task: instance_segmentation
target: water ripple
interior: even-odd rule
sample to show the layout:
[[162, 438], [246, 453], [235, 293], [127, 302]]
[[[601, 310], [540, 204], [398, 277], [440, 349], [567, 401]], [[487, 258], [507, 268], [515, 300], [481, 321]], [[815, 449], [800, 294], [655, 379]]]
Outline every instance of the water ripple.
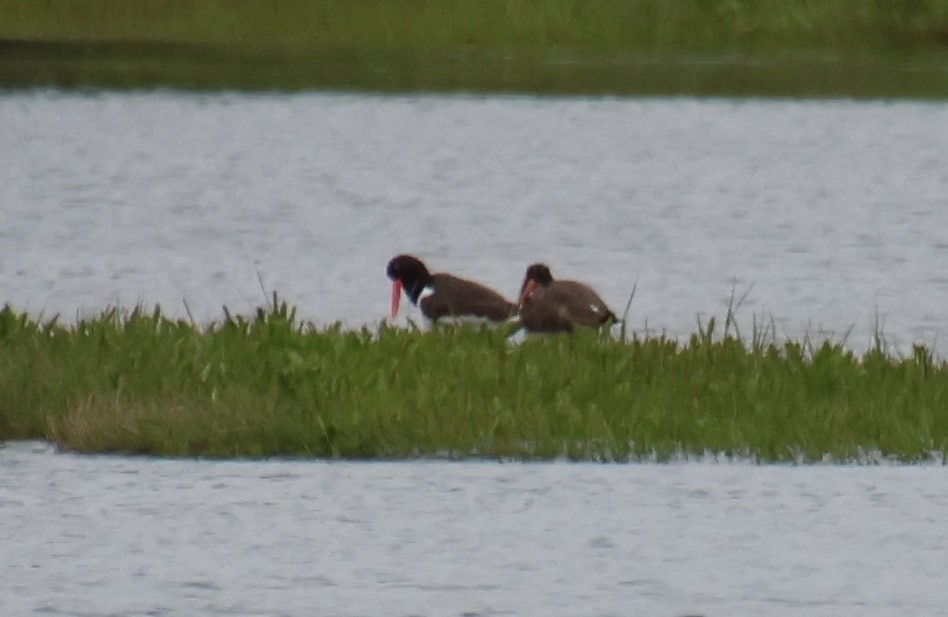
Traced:
[[417, 251], [433, 265], [484, 280], [509, 295], [516, 293], [525, 264], [546, 259], [560, 275], [587, 279], [614, 305], [623, 304], [635, 279], [639, 282], [631, 325], [685, 337], [694, 330], [694, 315], [721, 315], [735, 279], [753, 288], [749, 301], [781, 315], [785, 335], [800, 336], [815, 322], [836, 333], [853, 329], [852, 346], [872, 340], [874, 311], [898, 316], [887, 334], [894, 345], [906, 346], [922, 332], [926, 343], [948, 344], [948, 321], [921, 324], [920, 314], [939, 313], [948, 282], [932, 268], [931, 256], [947, 247], [938, 231], [948, 226], [943, 199], [948, 192], [948, 107], [945, 103], [427, 96], [247, 95], [8, 92], [0, 96], [0, 132], [15, 148], [1, 168], [4, 260], [0, 260], [0, 283], [6, 300], [28, 310], [67, 315], [99, 310], [110, 304], [158, 303], [184, 318], [185, 300], [198, 320], [218, 318], [221, 305], [250, 312], [262, 301], [257, 275], [299, 307], [301, 316], [319, 322], [376, 323], [387, 311], [383, 265], [394, 252]]

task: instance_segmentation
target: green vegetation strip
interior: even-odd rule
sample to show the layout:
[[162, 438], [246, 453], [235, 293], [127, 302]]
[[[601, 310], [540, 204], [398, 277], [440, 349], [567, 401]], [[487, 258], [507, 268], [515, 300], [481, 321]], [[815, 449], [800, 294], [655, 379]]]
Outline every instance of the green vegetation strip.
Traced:
[[766, 461], [856, 460], [868, 453], [909, 461], [942, 458], [948, 446], [948, 366], [919, 346], [912, 357], [894, 358], [875, 348], [860, 356], [832, 343], [744, 341], [732, 334], [715, 335], [713, 321], [686, 344], [660, 337], [619, 341], [592, 332], [534, 338], [514, 347], [502, 331], [453, 329], [426, 333], [385, 328], [350, 331], [337, 327], [319, 329], [297, 320], [294, 311], [274, 298], [272, 305], [247, 318], [226, 313], [221, 321], [202, 327], [152, 310], [112, 311], [68, 325], [36, 319], [7, 307], [0, 311], [0, 439], [48, 439], [70, 450], [184, 456], [398, 458], [431, 456], [625, 461], [716, 453]]
[[42, 85], [71, 86], [284, 89], [334, 88], [397, 91], [490, 91], [551, 93], [823, 95], [948, 97], [948, 0], [422, 0], [5, 0], [0, 3], [0, 86], [23, 87]]

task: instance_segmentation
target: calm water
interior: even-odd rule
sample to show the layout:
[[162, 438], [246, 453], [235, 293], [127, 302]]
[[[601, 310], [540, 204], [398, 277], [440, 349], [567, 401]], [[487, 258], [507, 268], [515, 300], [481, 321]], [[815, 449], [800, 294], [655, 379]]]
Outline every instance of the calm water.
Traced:
[[34, 615], [129, 616], [503, 616], [828, 616], [881, 617], [943, 614], [946, 604], [948, 478], [944, 467], [754, 466], [745, 463], [632, 465], [455, 463], [219, 462], [66, 455], [37, 443], [7, 443], [0, 451], [0, 612], [7, 617]]
[[35, 313], [74, 315], [98, 311], [111, 304], [159, 303], [171, 313], [185, 315], [185, 301], [198, 320], [219, 318], [221, 305], [247, 312], [263, 301], [257, 272], [268, 289], [279, 291], [309, 319], [358, 325], [383, 319], [389, 302], [384, 265], [395, 252], [415, 251], [433, 266], [480, 279], [513, 296], [528, 262], [546, 259], [559, 276], [587, 279], [620, 311], [637, 279], [631, 325], [686, 336], [695, 330], [697, 317], [723, 316], [732, 291], [748, 297], [738, 314], [747, 331], [755, 318], [774, 322], [780, 335], [848, 332], [851, 346], [864, 350], [878, 320], [891, 342], [947, 345], [948, 328], [948, 103], [818, 101], [646, 99], [556, 99], [411, 96], [106, 93], [93, 95], [32, 92], [0, 94], [0, 299]]
[[[263, 301], [257, 274], [317, 322], [373, 323], [384, 317], [389, 302], [383, 265], [395, 252], [415, 251], [434, 266], [477, 278], [513, 295], [528, 262], [547, 259], [556, 274], [589, 280], [619, 311], [637, 279], [632, 325], [687, 336], [700, 316], [723, 315], [731, 292], [749, 294], [739, 317], [773, 319], [780, 334], [828, 331], [864, 348], [878, 317], [892, 342], [948, 342], [948, 104], [657, 99], [623, 100], [315, 95], [0, 93], [0, 300], [35, 313], [74, 315], [98, 311], [111, 304], [159, 303], [170, 313], [217, 319], [221, 305], [248, 311]], [[757, 467], [746, 464], [598, 465], [462, 463], [205, 462], [70, 456], [31, 442], [0, 446], [0, 615], [457, 616], [880, 616], [940, 614], [948, 603], [945, 584], [948, 488], [944, 467]]]

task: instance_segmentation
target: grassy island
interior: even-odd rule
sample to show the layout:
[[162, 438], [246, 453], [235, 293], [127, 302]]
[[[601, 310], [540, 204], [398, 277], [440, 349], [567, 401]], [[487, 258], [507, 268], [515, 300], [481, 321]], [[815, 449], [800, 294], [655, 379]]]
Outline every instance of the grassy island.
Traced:
[[219, 88], [261, 90], [338, 89], [388, 91], [457, 91], [568, 94], [647, 94], [896, 97], [948, 97], [948, 0], [430, 0], [6, 0], [0, 4], [0, 87]]
[[948, 366], [920, 346], [911, 357], [893, 358], [877, 347], [858, 355], [834, 343], [774, 342], [757, 331], [748, 342], [731, 327], [721, 333], [712, 321], [683, 344], [661, 336], [621, 341], [593, 332], [540, 337], [512, 346], [504, 332], [463, 328], [424, 332], [382, 328], [351, 331], [336, 327], [319, 328], [296, 320], [292, 308], [274, 298], [273, 304], [248, 317], [225, 314], [221, 321], [203, 326], [163, 315], [160, 309], [111, 310], [66, 326], [55, 319], [36, 319], [7, 307], [0, 311], [0, 439], [48, 439], [70, 450], [184, 456], [406, 458], [429, 456], [623, 461], [716, 453], [770, 461], [856, 460], [868, 453], [907, 461], [943, 458], [948, 445]]

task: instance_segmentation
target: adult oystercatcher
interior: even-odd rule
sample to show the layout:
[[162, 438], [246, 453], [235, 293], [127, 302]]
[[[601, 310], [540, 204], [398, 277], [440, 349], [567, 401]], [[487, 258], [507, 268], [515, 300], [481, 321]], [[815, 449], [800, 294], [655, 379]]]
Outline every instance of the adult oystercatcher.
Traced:
[[570, 280], [554, 280], [549, 267], [541, 263], [535, 263], [528, 267], [520, 292], [519, 303], [520, 322], [525, 329], [531, 332], [572, 332], [576, 326], [596, 328], [616, 320], [616, 316], [594, 290], [586, 284]]
[[479, 283], [445, 273], [430, 273], [424, 263], [412, 255], [403, 254], [390, 259], [386, 271], [387, 275], [393, 282], [391, 304], [391, 314], [394, 319], [398, 313], [402, 289], [413, 304], [419, 307], [423, 315], [433, 323], [443, 318], [452, 317], [461, 320], [473, 320], [500, 323], [516, 314], [516, 304], [509, 301], [495, 291]]

